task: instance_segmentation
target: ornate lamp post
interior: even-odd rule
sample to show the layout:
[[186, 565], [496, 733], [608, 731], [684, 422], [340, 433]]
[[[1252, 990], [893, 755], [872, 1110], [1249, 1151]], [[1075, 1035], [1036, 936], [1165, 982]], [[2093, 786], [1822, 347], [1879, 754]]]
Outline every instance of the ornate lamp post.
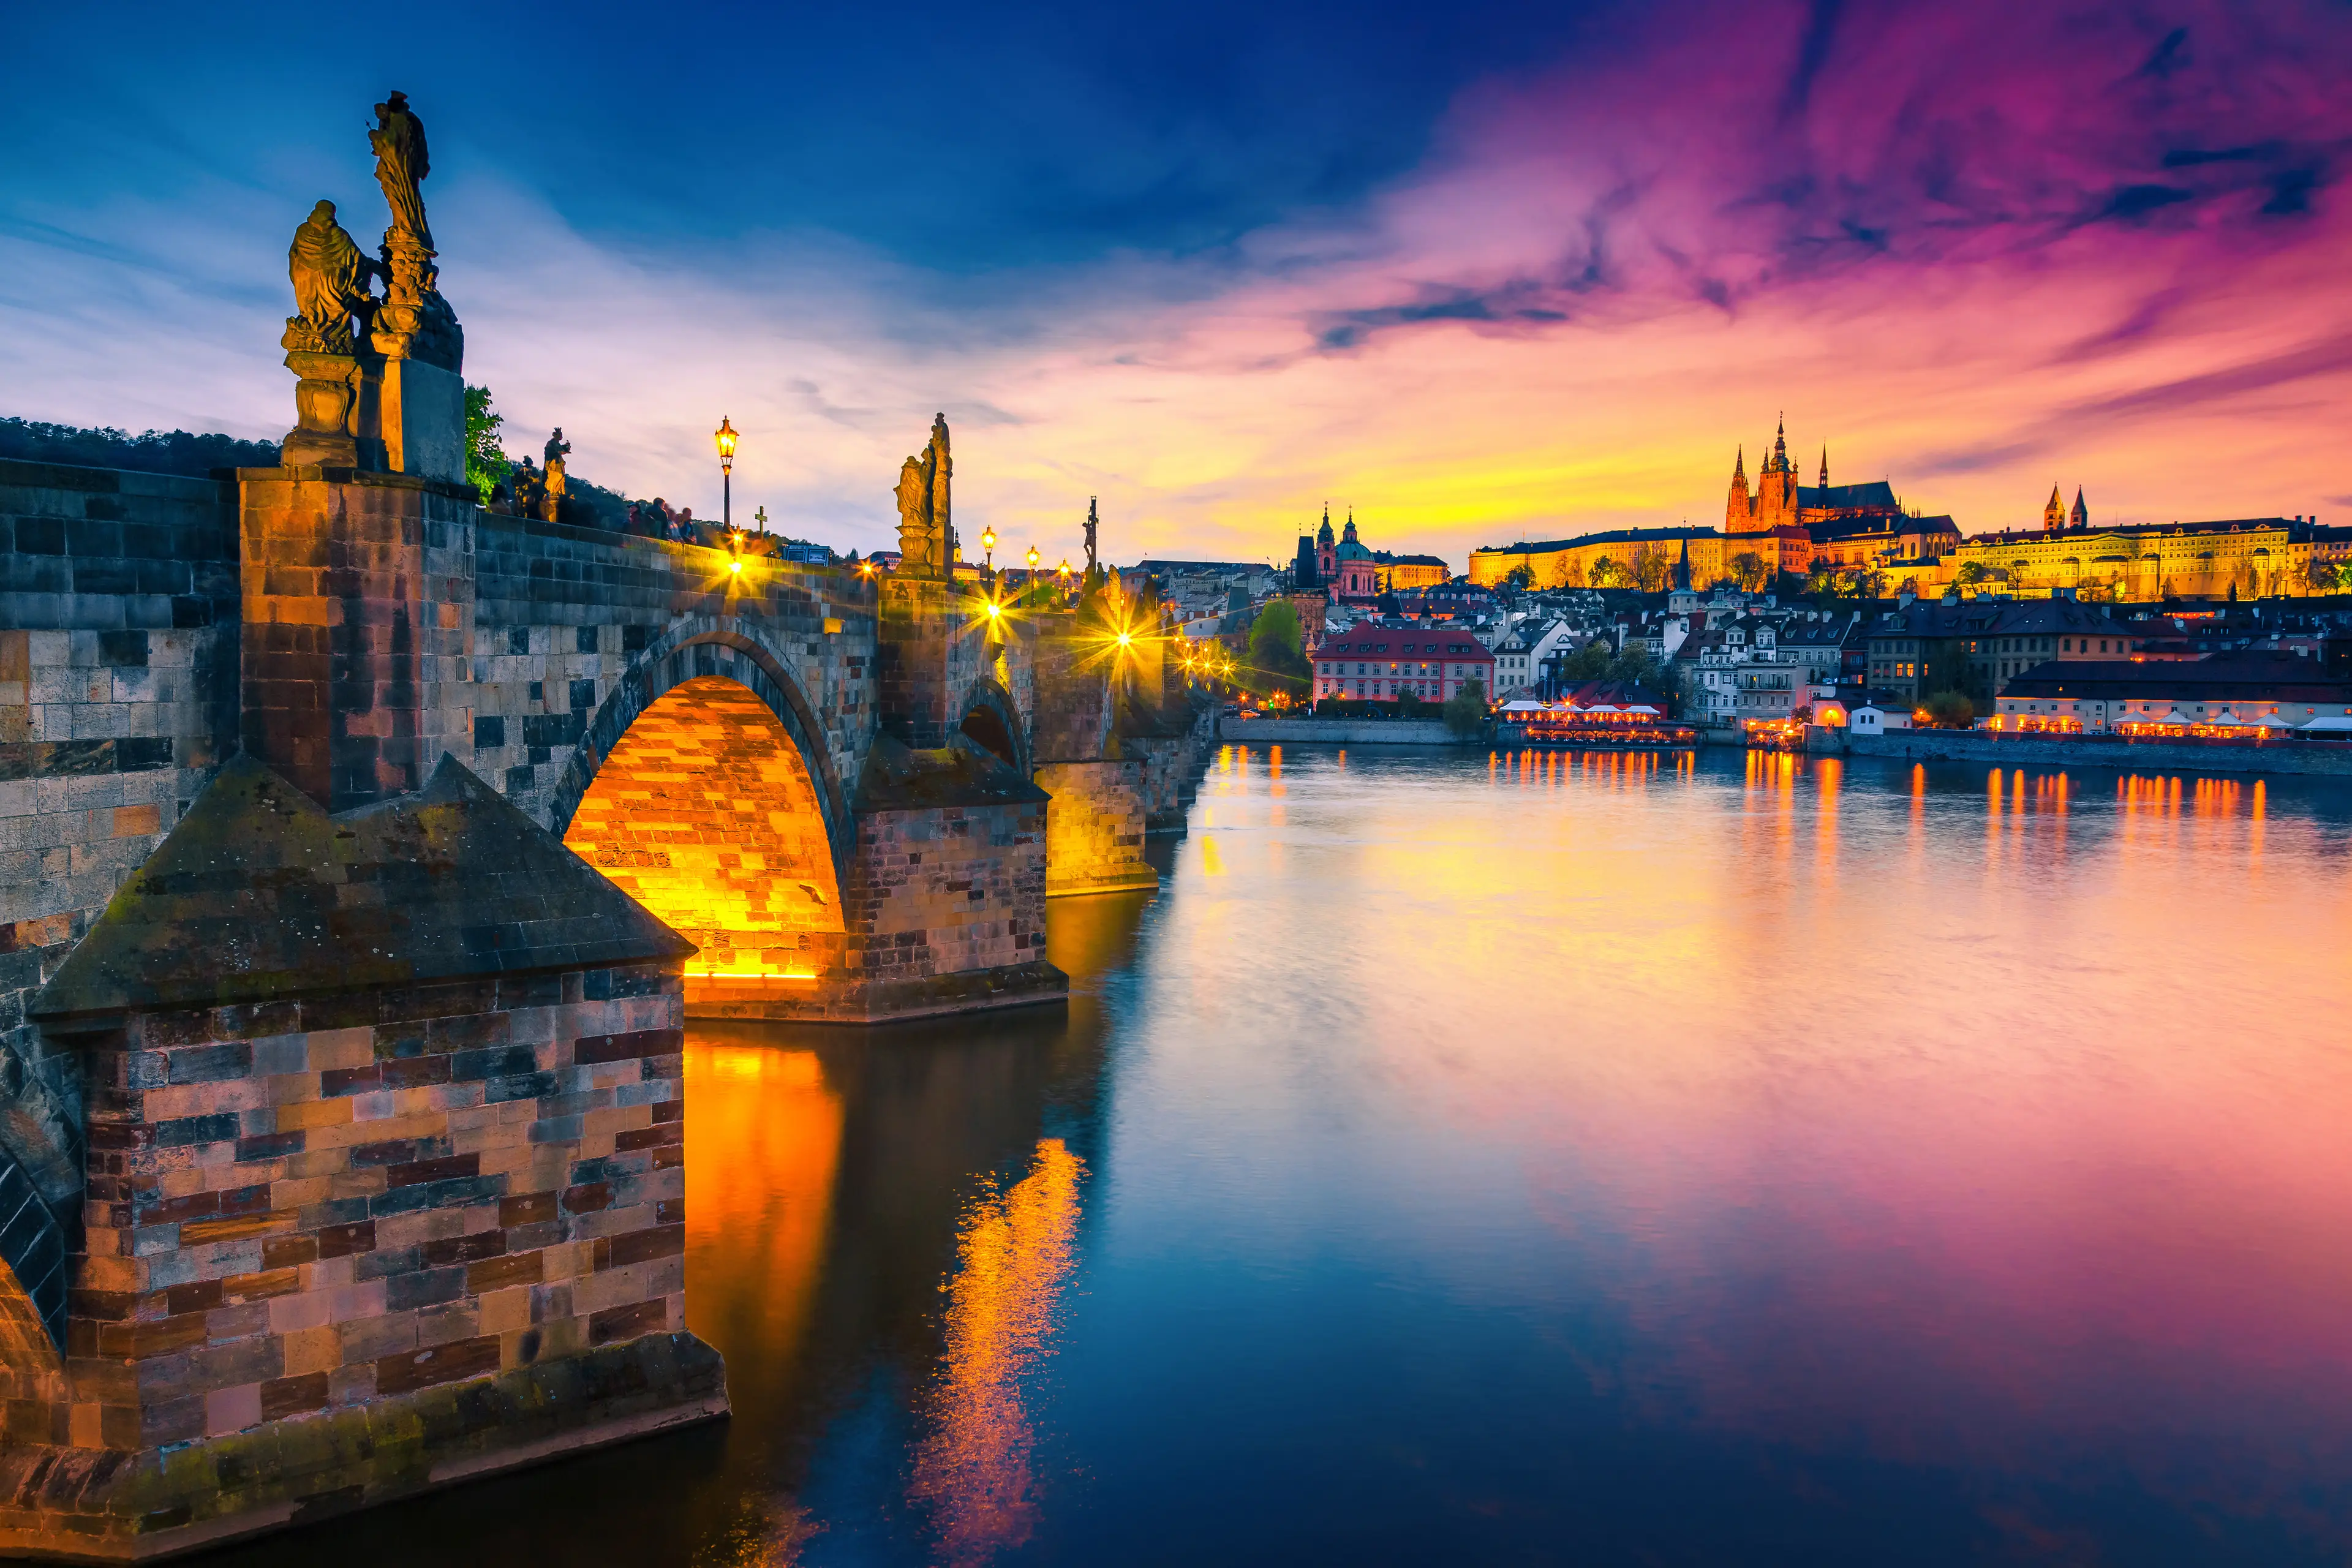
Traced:
[[992, 527], [984, 527], [981, 541], [984, 550], [983, 580], [992, 579], [992, 552], [997, 538]]
[[738, 437], [727, 416], [722, 416], [721, 425], [714, 434], [722, 467], [722, 526], [731, 528], [731, 465]]

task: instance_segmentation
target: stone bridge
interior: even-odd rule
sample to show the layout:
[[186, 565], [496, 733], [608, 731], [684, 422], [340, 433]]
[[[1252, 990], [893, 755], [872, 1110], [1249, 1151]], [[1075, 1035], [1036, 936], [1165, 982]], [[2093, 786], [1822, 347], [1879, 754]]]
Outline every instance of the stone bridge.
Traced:
[[1043, 957], [1048, 896], [1155, 885], [1140, 850], [1147, 827], [1173, 825], [1207, 747], [1208, 714], [1141, 637], [1113, 645], [1124, 605], [1007, 614], [971, 584], [777, 561], [481, 510], [471, 489], [425, 475], [316, 466], [236, 471], [203, 480], [0, 461], [0, 1551], [114, 1559], [166, 1553], [724, 1411], [719, 1361], [684, 1327], [681, 1019], [699, 1016], [867, 1023], [1061, 999], [1067, 983]]

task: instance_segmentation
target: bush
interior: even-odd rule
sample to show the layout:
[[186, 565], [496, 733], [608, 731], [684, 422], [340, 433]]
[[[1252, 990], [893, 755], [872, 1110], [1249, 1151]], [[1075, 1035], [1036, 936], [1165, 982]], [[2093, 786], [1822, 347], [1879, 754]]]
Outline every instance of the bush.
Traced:
[[1965, 693], [1952, 689], [1932, 693], [1923, 703], [1930, 723], [1936, 727], [1963, 729], [1972, 727], [1975, 716], [1973, 700]]
[[1454, 695], [1447, 699], [1443, 707], [1444, 720], [1452, 732], [1465, 740], [1475, 738], [1484, 727], [1487, 717], [1487, 706], [1482, 682], [1466, 681]]

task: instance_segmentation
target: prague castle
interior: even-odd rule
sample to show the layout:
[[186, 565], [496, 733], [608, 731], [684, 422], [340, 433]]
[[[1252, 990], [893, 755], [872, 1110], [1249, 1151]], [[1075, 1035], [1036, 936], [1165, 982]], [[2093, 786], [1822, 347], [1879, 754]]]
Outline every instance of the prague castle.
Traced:
[[1736, 451], [1723, 527], [1619, 530], [1567, 540], [1479, 550], [1470, 558], [1473, 583], [1494, 583], [1525, 564], [1538, 586], [1612, 585], [1594, 579], [1623, 577], [1628, 586], [1657, 573], [1652, 559], [1687, 560], [1692, 581], [1703, 585], [1724, 580], [1770, 584], [1782, 572], [1802, 574], [1819, 566], [1895, 570], [1934, 561], [1958, 546], [1961, 536], [1949, 516], [1921, 517], [1906, 512], [1887, 479], [1832, 487], [1824, 447], [1818, 486], [1805, 487], [1788, 455], [1784, 424], [1778, 429], [1751, 488], [1742, 450]]
[[2073, 596], [2147, 603], [2168, 597], [2305, 595], [2330, 567], [2352, 559], [2352, 528], [2326, 527], [2302, 516], [2095, 527], [2081, 487], [2070, 507], [2054, 485], [2039, 525], [1963, 537], [1951, 517], [1907, 512], [1886, 479], [1832, 487], [1824, 447], [1817, 486], [1803, 486], [1788, 453], [1783, 424], [1763, 458], [1751, 487], [1742, 449], [1736, 452], [1722, 527], [1613, 530], [1564, 540], [1481, 549], [1470, 556], [1471, 581], [1493, 584], [1524, 565], [1537, 587], [1653, 586], [1670, 563], [1687, 559], [1690, 580], [1702, 586], [1726, 581], [1753, 587], [1822, 569], [1882, 573], [1885, 591], [1994, 593], [2023, 597]]

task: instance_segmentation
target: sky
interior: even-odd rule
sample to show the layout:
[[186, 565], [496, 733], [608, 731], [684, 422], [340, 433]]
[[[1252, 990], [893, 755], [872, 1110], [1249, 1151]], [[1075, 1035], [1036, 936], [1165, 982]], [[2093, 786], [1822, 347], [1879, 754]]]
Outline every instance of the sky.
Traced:
[[941, 410], [954, 429], [959, 532], [1074, 557], [1089, 497], [1099, 497], [1107, 555], [1284, 560], [1328, 504], [1377, 548], [1441, 553], [1615, 527], [1719, 522], [1735, 449], [1754, 468], [1782, 416], [1807, 481], [1889, 479], [1905, 503], [1975, 532], [2035, 521], [2053, 484], [2107, 522], [2295, 514], [2350, 523], [2352, 9], [2339, 0], [1979, 0], [1939, 6], [1842, 0], [1320, 7], [1206, 0], [1181, 8], [976, 6], [129, 7], [12, 10], [0, 67], [0, 416], [277, 438], [292, 424], [285, 246], [321, 195], [371, 249], [386, 218], [364, 131], [386, 89], [406, 90], [432, 145], [425, 195], [471, 381], [490, 387], [518, 455], [563, 426], [576, 475], [716, 513], [715, 425], [738, 427], [737, 513], [844, 550], [895, 545], [895, 474]]

